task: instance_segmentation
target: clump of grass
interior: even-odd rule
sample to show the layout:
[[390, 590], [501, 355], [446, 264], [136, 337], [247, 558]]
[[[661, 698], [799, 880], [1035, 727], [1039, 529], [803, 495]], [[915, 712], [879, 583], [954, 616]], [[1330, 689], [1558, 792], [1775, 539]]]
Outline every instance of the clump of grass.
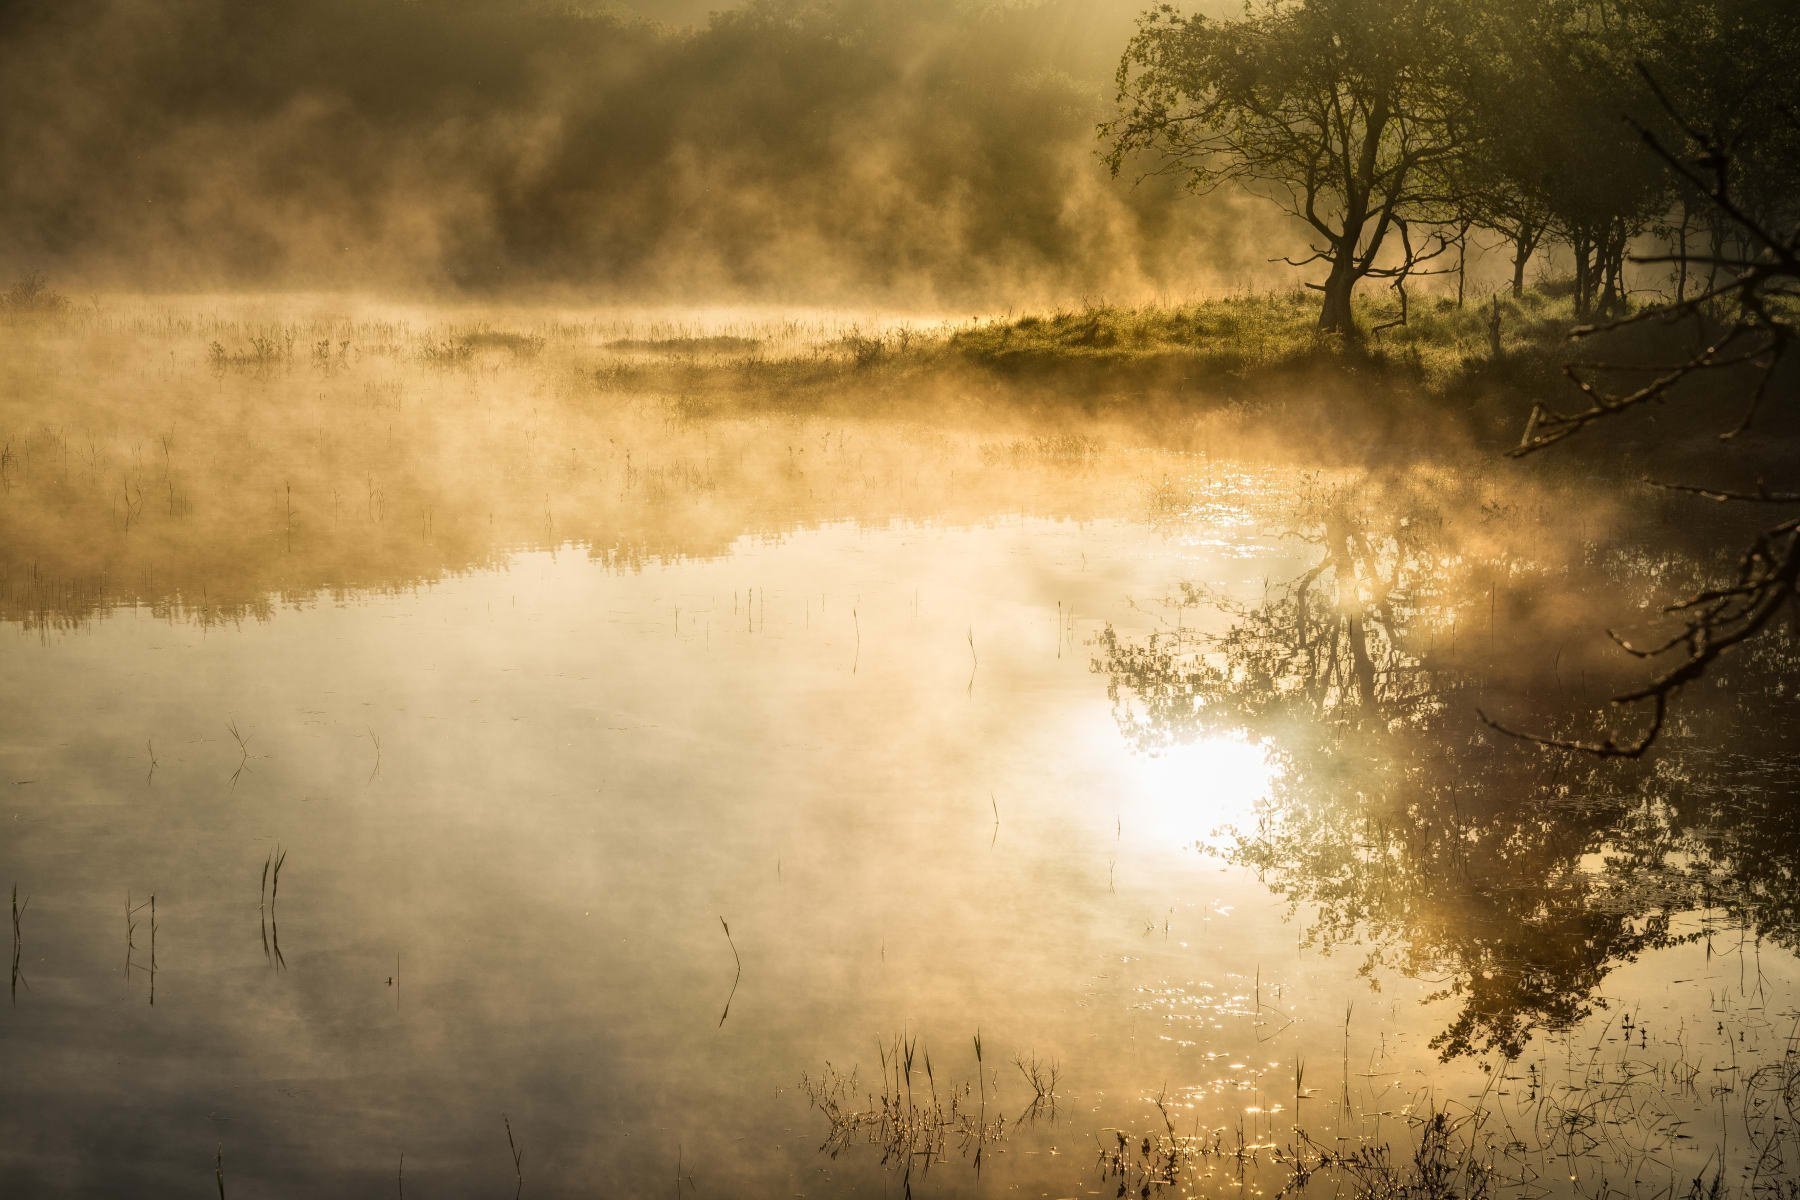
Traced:
[[1419, 1123], [1418, 1144], [1406, 1158], [1397, 1160], [1391, 1145], [1366, 1146], [1346, 1153], [1330, 1150], [1321, 1152], [1322, 1163], [1340, 1170], [1357, 1200], [1482, 1200], [1490, 1194], [1496, 1168], [1462, 1134], [1469, 1118], [1457, 1120], [1441, 1110], [1428, 1113]]
[[1054, 1119], [1056, 1108], [1060, 1078], [1060, 1067], [1054, 1058], [1045, 1063], [1041, 1061], [1034, 1055], [1028, 1059], [1015, 1055], [1013, 1063], [1034, 1093], [1026, 1109], [1015, 1124], [1046, 1114]]
[[451, 338], [427, 340], [420, 346], [420, 356], [425, 362], [438, 366], [459, 366], [468, 364], [473, 360], [476, 348], [461, 338]]
[[482, 328], [462, 334], [459, 342], [473, 351], [492, 350], [506, 352], [517, 357], [532, 358], [541, 353], [547, 340], [541, 335]]
[[605, 343], [606, 348], [617, 351], [673, 355], [694, 354], [747, 354], [758, 350], [764, 345], [761, 338], [730, 335], [712, 335], [708, 336], [683, 336], [618, 339]]
[[[856, 1144], [879, 1149], [883, 1166], [910, 1172], [916, 1163], [926, 1170], [956, 1154], [979, 1166], [984, 1146], [1005, 1141], [1009, 1127], [1000, 1114], [990, 1121], [985, 1112], [985, 1079], [981, 1086], [980, 1108], [969, 1104], [978, 1089], [966, 1081], [939, 1087], [930, 1055], [914, 1037], [897, 1037], [877, 1045], [881, 1062], [881, 1091], [861, 1089], [855, 1068], [845, 1075], [827, 1063], [821, 1076], [802, 1075], [801, 1085], [812, 1107], [826, 1116], [829, 1131], [820, 1150], [834, 1159]], [[922, 1064], [928, 1090], [915, 1094], [913, 1077]]]
[[215, 369], [238, 367], [265, 368], [292, 360], [295, 337], [289, 332], [281, 336], [259, 334], [248, 337], [243, 349], [232, 350], [219, 340], [210, 341], [208, 348], [208, 360]]
[[1457, 306], [1453, 301], [1411, 304], [1405, 324], [1392, 324], [1400, 314], [1397, 302], [1379, 293], [1358, 298], [1358, 321], [1365, 330], [1381, 330], [1362, 339], [1348, 339], [1316, 329], [1316, 301], [1303, 292], [1277, 292], [1215, 299], [1174, 306], [1133, 308], [1101, 305], [976, 324], [953, 332], [943, 344], [950, 355], [994, 373], [1039, 375], [1092, 365], [1131, 369], [1136, 376], [1174, 382], [1245, 379], [1256, 373], [1329, 365], [1352, 370], [1375, 368], [1413, 374], [1423, 379], [1443, 379], [1491, 357], [1492, 315], [1499, 312], [1503, 350], [1512, 353], [1548, 343], [1559, 345], [1574, 320], [1566, 305], [1536, 294]]
[[862, 369], [873, 367], [887, 357], [890, 350], [886, 341], [883, 337], [866, 335], [859, 332], [854, 332], [841, 339], [840, 346], [848, 355], [851, 363], [857, 368]]
[[1231, 1141], [1222, 1128], [1188, 1135], [1177, 1133], [1162, 1094], [1153, 1099], [1163, 1122], [1162, 1132], [1134, 1136], [1115, 1128], [1112, 1142], [1101, 1145], [1097, 1167], [1103, 1180], [1117, 1181], [1120, 1195], [1179, 1187], [1204, 1175], [1209, 1162], [1231, 1161], [1239, 1173], [1268, 1164], [1286, 1175], [1278, 1194], [1293, 1194], [1322, 1173], [1331, 1175], [1339, 1186], [1335, 1194], [1359, 1200], [1487, 1200], [1497, 1177], [1491, 1144], [1474, 1135], [1478, 1114], [1458, 1118], [1434, 1108], [1417, 1119], [1417, 1144], [1399, 1152], [1389, 1143], [1322, 1145], [1299, 1130], [1293, 1143], [1285, 1147], [1249, 1141], [1241, 1124]]
[[1105, 441], [1092, 436], [1070, 432], [1032, 435], [1028, 438], [1017, 438], [1005, 443], [988, 444], [982, 448], [982, 460], [988, 464], [1025, 466], [1036, 463], [1067, 466], [1082, 466], [1097, 461], [1106, 449]]
[[28, 272], [13, 283], [0, 297], [0, 311], [18, 314], [53, 315], [65, 312], [72, 305], [68, 297], [50, 287], [45, 276], [38, 272]]

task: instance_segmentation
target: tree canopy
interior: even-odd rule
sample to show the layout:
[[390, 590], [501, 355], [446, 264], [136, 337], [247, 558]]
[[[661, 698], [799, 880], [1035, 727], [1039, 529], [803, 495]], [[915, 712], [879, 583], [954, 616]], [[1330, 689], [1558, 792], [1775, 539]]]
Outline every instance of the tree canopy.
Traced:
[[1697, 204], [1646, 141], [1677, 139], [1683, 121], [1705, 125], [1734, 164], [1732, 188], [1758, 215], [1791, 208], [1800, 183], [1800, 132], [1792, 64], [1800, 59], [1800, 17], [1778, 0], [1354, 0], [1258, 0], [1232, 21], [1189, 16], [1163, 4], [1144, 15], [1118, 66], [1117, 114], [1101, 128], [1112, 171], [1178, 178], [1196, 194], [1234, 184], [1281, 207], [1313, 238], [1311, 255], [1288, 262], [1323, 267], [1321, 328], [1353, 333], [1351, 297], [1363, 279], [1405, 281], [1476, 228], [1511, 244], [1513, 288], [1522, 292], [1529, 261], [1552, 244], [1567, 261], [1577, 317], [1620, 315], [1633, 289], [1625, 271], [1632, 247], [1648, 237], [1675, 242], [1683, 256], [1693, 235], [1717, 258], [1731, 232], [1714, 208]]
[[1346, 333], [1354, 328], [1350, 302], [1356, 283], [1372, 276], [1401, 277], [1441, 250], [1413, 236], [1413, 225], [1443, 211], [1453, 162], [1468, 144], [1457, 77], [1459, 56], [1445, 49], [1459, 37], [1454, 7], [1439, 0], [1268, 0], [1238, 22], [1183, 15], [1166, 4], [1144, 15], [1117, 72], [1120, 114], [1102, 130], [1111, 142], [1108, 161], [1115, 174], [1134, 162], [1147, 162], [1146, 173], [1176, 174], [1198, 193], [1233, 183], [1276, 203], [1306, 225], [1314, 239], [1311, 257], [1299, 261], [1327, 266], [1320, 327]]

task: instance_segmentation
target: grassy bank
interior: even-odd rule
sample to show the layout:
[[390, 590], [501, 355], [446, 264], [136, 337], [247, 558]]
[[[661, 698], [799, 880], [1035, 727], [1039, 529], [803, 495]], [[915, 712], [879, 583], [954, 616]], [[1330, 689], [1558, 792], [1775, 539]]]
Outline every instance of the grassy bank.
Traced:
[[[1599, 333], [1584, 332], [1563, 289], [1553, 286], [1521, 295], [1415, 299], [1404, 312], [1390, 292], [1359, 300], [1360, 338], [1319, 332], [1316, 297], [1304, 291], [1244, 295], [1170, 306], [1136, 307], [1094, 305], [924, 327], [901, 325], [778, 350], [741, 338], [724, 353], [710, 353], [709, 339], [670, 339], [650, 359], [606, 364], [595, 376], [603, 388], [677, 393], [691, 403], [769, 405], [813, 411], [905, 411], [922, 403], [943, 413], [967, 402], [1050, 417], [1123, 419], [1152, 429], [1199, 415], [1230, 414], [1247, 429], [1271, 430], [1279, 419], [1292, 443], [1332, 455], [1341, 443], [1357, 454], [1382, 444], [1430, 453], [1462, 444], [1497, 453], [1516, 445], [1534, 405], [1572, 411], [1590, 405], [1569, 370], [1605, 394], [1624, 395], [1697, 350], [1711, 331], [1652, 319]], [[1707, 458], [1717, 453], [1721, 411], [1740, 407], [1756, 386], [1754, 364], [1700, 374], [1670, 391], [1666, 402], [1606, 423], [1600, 450], [1604, 456]], [[1761, 469], [1790, 460], [1800, 422], [1772, 412], [1761, 423], [1774, 439], [1762, 447], [1733, 447], [1740, 461]]]
[[714, 395], [732, 392], [770, 395], [784, 403], [827, 402], [826, 395], [855, 385], [866, 398], [915, 393], [926, 380], [1032, 404], [1053, 400], [1091, 410], [1155, 400], [1206, 406], [1289, 395], [1298, 387], [1356, 389], [1379, 385], [1384, 405], [1401, 400], [1397, 387], [1412, 398], [1465, 407], [1485, 393], [1557, 386], [1574, 322], [1569, 303], [1538, 291], [1498, 300], [1499, 354], [1495, 355], [1494, 301], [1415, 300], [1402, 326], [1398, 304], [1386, 297], [1361, 302], [1362, 339], [1350, 340], [1318, 331], [1316, 298], [1300, 291], [1239, 296], [1157, 307], [1086, 306], [932, 326], [903, 325], [848, 334], [801, 349], [776, 350], [741, 337], [719, 354], [717, 337], [669, 338], [658, 344], [661, 354], [636, 361], [606, 364], [596, 375], [602, 386], [619, 389], [653, 388]]
[[[1449, 299], [1427, 299], [1410, 304], [1405, 325], [1397, 303], [1387, 299], [1362, 299], [1358, 318], [1367, 335], [1359, 343], [1317, 331], [1317, 301], [1309, 292], [1297, 292], [1251, 295], [1157, 308], [1090, 307], [979, 323], [951, 334], [945, 348], [962, 359], [998, 372], [1025, 372], [1085, 362], [1132, 368], [1150, 367], [1191, 379], [1248, 379], [1258, 373], [1328, 363], [1349, 367], [1400, 368], [1434, 380], [1461, 374], [1492, 357], [1492, 301], [1470, 302], [1460, 307]], [[1568, 304], [1536, 292], [1499, 302], [1502, 356], [1532, 355], [1563, 342], [1573, 319]]]

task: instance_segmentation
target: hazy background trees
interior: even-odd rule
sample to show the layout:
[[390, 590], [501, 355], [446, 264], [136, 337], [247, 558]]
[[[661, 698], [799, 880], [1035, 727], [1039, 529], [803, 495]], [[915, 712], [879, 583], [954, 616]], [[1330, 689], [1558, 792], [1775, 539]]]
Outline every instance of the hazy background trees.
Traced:
[[1321, 324], [1344, 329], [1358, 283], [1402, 283], [1474, 263], [1479, 285], [1567, 289], [1580, 316], [1622, 312], [1634, 290], [1686, 294], [1692, 271], [1632, 269], [1632, 248], [1724, 257], [1733, 233], [1707, 206], [1693, 204], [1644, 146], [1639, 127], [1671, 133], [1670, 106], [1718, 130], [1734, 161], [1734, 195], [1771, 216], [1796, 194], [1795, 76], [1800, 19], [1782, 0], [1296, 0], [1200, 0], [1139, 15], [1145, 0], [748, 0], [704, 18], [698, 1], [314, 0], [0, 0], [0, 272], [46, 271], [67, 285], [143, 287], [336, 286], [501, 288], [569, 285], [622, 298], [734, 298], [1000, 307], [1099, 297], [1129, 300], [1303, 280], [1322, 290]]
[[1367, 277], [1396, 279], [1443, 270], [1438, 251], [1482, 233], [1510, 260], [1510, 287], [1522, 294], [1531, 262], [1554, 256], [1579, 319], [1622, 313], [1635, 286], [1663, 286], [1627, 277], [1632, 248], [1650, 240], [1674, 247], [1676, 300], [1688, 285], [1682, 265], [1696, 236], [1718, 260], [1731, 230], [1690, 195], [1646, 142], [1684, 119], [1716, 130], [1734, 165], [1733, 187], [1756, 212], [1793, 204], [1800, 16], [1772, 0], [1474, 0], [1257, 0], [1238, 18], [1185, 15], [1164, 4], [1144, 16], [1118, 67], [1118, 116], [1105, 127], [1112, 168], [1144, 179], [1173, 175], [1202, 195], [1235, 184], [1274, 204], [1317, 240], [1302, 266], [1318, 265], [1322, 328], [1351, 330], [1350, 292]]
[[176, 289], [278, 285], [492, 289], [565, 284], [624, 299], [856, 301], [984, 305], [1249, 282], [1266, 276], [1269, 234], [1242, 237], [1242, 208], [1227, 198], [1203, 207], [1180, 203], [1177, 187], [1135, 189], [1109, 181], [1097, 160], [1094, 130], [1110, 100], [1110, 74], [1141, 0], [1048, 0], [1027, 4], [926, 0], [718, 0], [719, 15], [692, 25], [650, 23], [666, 6], [644, 0], [637, 15], [612, 5], [508, 0], [277, 0], [0, 0], [0, 273], [43, 269], [61, 284]]

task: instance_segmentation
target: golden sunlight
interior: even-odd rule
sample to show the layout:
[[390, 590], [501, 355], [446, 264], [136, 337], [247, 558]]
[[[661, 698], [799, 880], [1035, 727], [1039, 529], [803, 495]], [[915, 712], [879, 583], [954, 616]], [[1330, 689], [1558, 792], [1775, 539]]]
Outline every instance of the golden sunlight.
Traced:
[[1132, 786], [1121, 804], [1120, 823], [1159, 843], [1183, 849], [1209, 842], [1231, 828], [1245, 828], [1254, 823], [1256, 805], [1267, 796], [1276, 772], [1263, 744], [1241, 733], [1208, 736], [1171, 748], [1156, 755], [1139, 755], [1132, 758]]

